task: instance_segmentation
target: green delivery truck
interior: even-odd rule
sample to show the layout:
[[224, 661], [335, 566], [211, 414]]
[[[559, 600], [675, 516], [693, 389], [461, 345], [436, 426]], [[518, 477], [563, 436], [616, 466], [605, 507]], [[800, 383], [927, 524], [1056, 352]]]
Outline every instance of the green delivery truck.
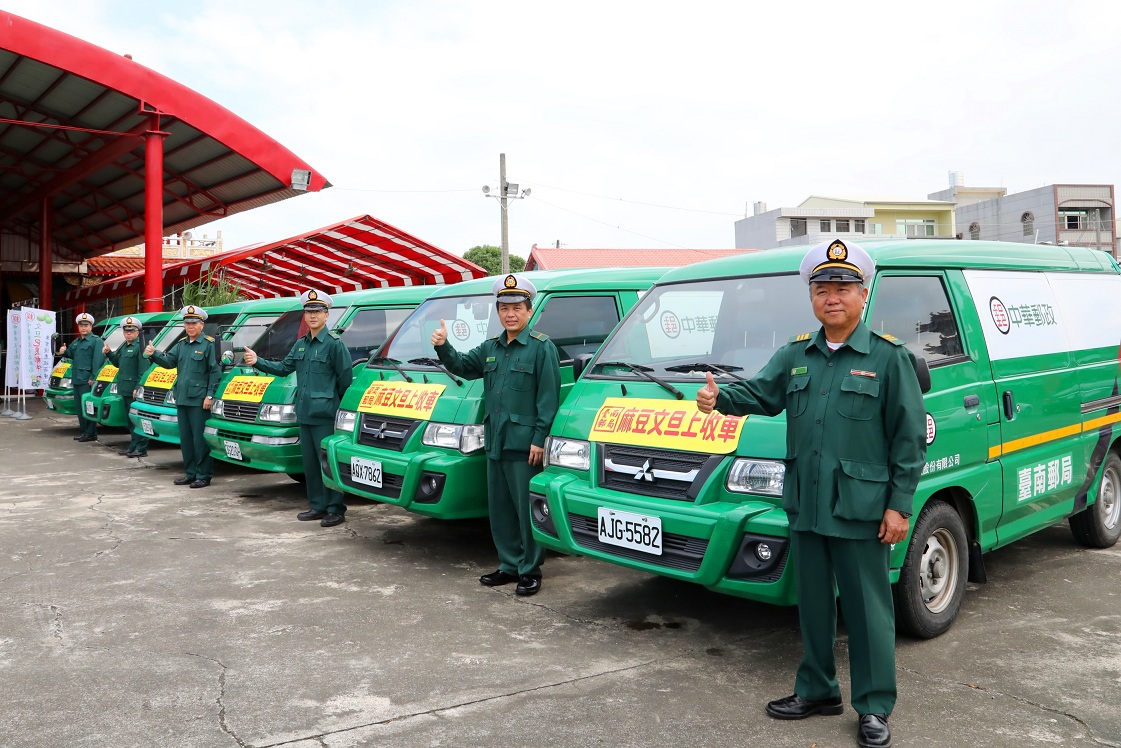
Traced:
[[[985, 582], [983, 554], [1066, 519], [1078, 543], [1109, 548], [1121, 537], [1121, 468], [1119, 371], [1121, 272], [1108, 254], [1085, 248], [979, 242], [902, 240], [863, 243], [877, 265], [863, 318], [873, 330], [893, 334], [921, 359], [918, 371], [930, 374], [926, 393], [927, 459], [915, 498], [910, 536], [891, 550], [891, 570], [899, 625], [918, 637], [934, 637], [950, 628], [962, 604], [967, 580]], [[775, 604], [795, 604], [787, 517], [781, 506], [786, 468], [799, 456], [786, 454], [785, 417], [702, 415], [694, 398], [709, 372], [722, 385], [753, 375], [784, 344], [819, 328], [798, 270], [805, 246], [710, 261], [669, 272], [628, 316], [591, 362], [560, 411], [546, 444], [545, 470], [531, 482], [534, 535], [546, 547], [700, 584], [717, 591]], [[804, 408], [810, 395], [791, 384], [786, 410]], [[854, 396], [876, 398], [874, 388], [854, 388]], [[880, 479], [874, 470], [844, 479]]]
[[[299, 481], [304, 473], [295, 411], [297, 376], [277, 377], [259, 372], [248, 366], [235, 366], [222, 377], [205, 431], [205, 438], [215, 459], [268, 471], [286, 473]], [[326, 328], [341, 335], [349, 350], [353, 361], [365, 361], [415, 308], [441, 286], [429, 285], [373, 289], [341, 293], [333, 296]], [[261, 359], [278, 360], [285, 358], [298, 338], [308, 332], [298, 302], [296, 308], [277, 319], [251, 347]]]
[[[282, 314], [298, 305], [298, 300], [291, 298], [241, 301], [207, 308], [208, 317], [204, 325], [204, 333], [217, 339], [223, 352], [223, 366], [229, 366], [236, 362], [232, 355], [232, 349], [257, 339], [266, 327]], [[176, 405], [171, 390], [177, 375], [176, 369], [166, 369], [152, 364], [142, 378], [129, 413], [129, 418], [134, 430], [155, 440], [179, 445], [179, 434]], [[165, 351], [185, 335], [181, 319], [177, 319], [152, 343], [157, 349]]]
[[[325, 485], [335, 490], [393, 504], [419, 514], [444, 519], [487, 516], [483, 413], [483, 380], [465, 381], [449, 373], [438, 360], [429, 338], [445, 319], [451, 344], [464, 353], [502, 330], [491, 289], [495, 278], [484, 278], [441, 289], [418, 308], [359, 372], [341, 402], [334, 435], [324, 440], [322, 456]], [[560, 353], [562, 399], [572, 386], [574, 361], [582, 361], [595, 351], [622, 317], [667, 269], [663, 268], [604, 268], [579, 270], [530, 272], [523, 274], [538, 288], [529, 327], [550, 336]]]
[[[97, 374], [95, 383], [91, 391], [83, 396], [82, 405], [87, 419], [92, 420], [100, 425], [121, 428], [131, 428], [123, 397], [118, 393], [117, 384], [118, 367], [107, 361]], [[139, 321], [142, 326], [138, 338], [142, 350], [148, 341], [154, 341], [177, 315], [171, 312], [141, 313], [129, 315]], [[111, 329], [105, 342], [113, 351], [123, 342], [124, 338], [120, 325], [125, 317], [115, 318], [115, 328]]]
[[[76, 415], [81, 403], [76, 403], [72, 380], [69, 373], [73, 363], [66, 360], [59, 360], [54, 368], [48, 381], [48, 386], [44, 391], [44, 400], [48, 409], [67, 415]], [[123, 316], [99, 321], [92, 327], [91, 334], [104, 338], [108, 331], [112, 330], [114, 325], [118, 325]], [[123, 333], [119, 333], [116, 339], [118, 345], [123, 340]], [[77, 336], [72, 335], [59, 342], [67, 342]], [[56, 349], [61, 346], [55, 344]]]

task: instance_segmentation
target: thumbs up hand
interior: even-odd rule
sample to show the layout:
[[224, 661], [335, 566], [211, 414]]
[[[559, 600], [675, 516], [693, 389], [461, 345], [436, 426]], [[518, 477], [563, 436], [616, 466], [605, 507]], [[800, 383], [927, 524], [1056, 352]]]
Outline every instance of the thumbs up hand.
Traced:
[[150, 341], [145, 348], [144, 355], [150, 357], [155, 351], [154, 345]]
[[719, 388], [717, 385], [711, 372], [706, 372], [706, 384], [698, 390], [696, 397], [697, 409], [704, 413], [709, 413], [714, 409], [719, 392]]
[[64, 355], [67, 349], [67, 345], [64, 343], [59, 347], [58, 351], [58, 355]]
[[250, 348], [246, 345], [243, 356], [243, 360], [246, 365], [253, 366], [258, 362], [258, 355]]
[[103, 354], [107, 354], [110, 353], [111, 349], [109, 345], [105, 344], [103, 347], [102, 352]]
[[448, 335], [448, 331], [445, 322], [442, 318], [440, 321], [440, 327], [434, 331], [431, 337], [431, 344], [435, 347], [441, 346], [447, 341]]

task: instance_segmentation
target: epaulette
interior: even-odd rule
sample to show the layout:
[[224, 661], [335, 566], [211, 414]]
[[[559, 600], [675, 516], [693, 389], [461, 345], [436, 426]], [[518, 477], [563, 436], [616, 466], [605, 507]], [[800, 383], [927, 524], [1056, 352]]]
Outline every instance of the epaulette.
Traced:
[[503, 333], [499, 333], [495, 335], [488, 338], [486, 339], [489, 340], [495, 340], [499, 338], [502, 334]]
[[906, 343], [892, 335], [885, 332], [877, 331], [873, 330], [872, 332], [877, 336], [898, 346], [902, 346]]
[[332, 331], [328, 333], [330, 337], [337, 340], [341, 339], [341, 336], [336, 332]]
[[531, 337], [535, 338], [542, 341], [545, 341], [549, 339], [549, 335], [535, 331], [531, 333]]
[[806, 332], [792, 337], [789, 341], [790, 343], [796, 342], [807, 341], [812, 337], [813, 333]]
[[212, 343], [214, 342], [214, 338], [212, 336], [206, 335], [205, 338], [207, 341]]

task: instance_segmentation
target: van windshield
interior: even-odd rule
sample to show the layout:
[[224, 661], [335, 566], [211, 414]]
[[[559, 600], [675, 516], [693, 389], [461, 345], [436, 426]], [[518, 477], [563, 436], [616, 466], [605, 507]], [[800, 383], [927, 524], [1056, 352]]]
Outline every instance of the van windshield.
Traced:
[[654, 287], [627, 316], [601, 349], [587, 376], [642, 378], [636, 368], [661, 378], [676, 380], [704, 380], [707, 367], [719, 378], [722, 369], [738, 377], [751, 377], [768, 361], [776, 350], [798, 334], [816, 331], [820, 326], [813, 313], [806, 285], [797, 274], [705, 280]]
[[[448, 329], [448, 341], [459, 353], [465, 353], [503, 330], [498, 318], [493, 296], [489, 294], [464, 296], [451, 296], [427, 300], [414, 311], [377, 352], [378, 356], [391, 359], [404, 366], [413, 360], [436, 358], [436, 353], [430, 341], [432, 333], [440, 327], [440, 323], [443, 319]], [[418, 364], [428, 366], [432, 364]]]
[[[287, 356], [297, 339], [309, 331], [304, 321], [304, 314], [302, 308], [283, 313], [268, 328], [252, 327], [249, 333], [256, 333], [255, 337], [251, 334], [244, 337], [258, 357], [268, 360], [282, 360]], [[333, 330], [350, 307], [344, 306], [330, 308], [326, 325], [328, 330]], [[237, 345], [246, 345], [245, 341]]]

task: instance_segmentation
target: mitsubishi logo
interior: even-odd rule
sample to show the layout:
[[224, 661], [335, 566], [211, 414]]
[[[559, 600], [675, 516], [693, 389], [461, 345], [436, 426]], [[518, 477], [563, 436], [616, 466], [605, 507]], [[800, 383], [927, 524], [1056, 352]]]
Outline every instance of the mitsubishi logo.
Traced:
[[370, 430], [371, 435], [372, 435], [379, 439], [385, 439], [386, 437], [385, 431], [388, 425], [387, 422], [382, 422], [379, 426], [375, 428]]
[[639, 466], [631, 465], [621, 462], [617, 462], [610, 458], [605, 458], [603, 463], [605, 471], [627, 475], [631, 475], [635, 481], [656, 482], [663, 479], [691, 483], [699, 475], [699, 468], [694, 468], [681, 472], [654, 467], [653, 458], [648, 458]]
[[363, 423], [362, 429], [364, 433], [368, 434], [372, 437], [383, 440], [386, 439], [403, 439], [407, 433], [407, 429], [394, 430], [389, 428], [388, 422], [384, 421], [371, 428], [367, 423]]
[[653, 482], [655, 481], [654, 470], [653, 472], [651, 460], [647, 459], [637, 470], [637, 471], [634, 475], [634, 480], [640, 481]]

